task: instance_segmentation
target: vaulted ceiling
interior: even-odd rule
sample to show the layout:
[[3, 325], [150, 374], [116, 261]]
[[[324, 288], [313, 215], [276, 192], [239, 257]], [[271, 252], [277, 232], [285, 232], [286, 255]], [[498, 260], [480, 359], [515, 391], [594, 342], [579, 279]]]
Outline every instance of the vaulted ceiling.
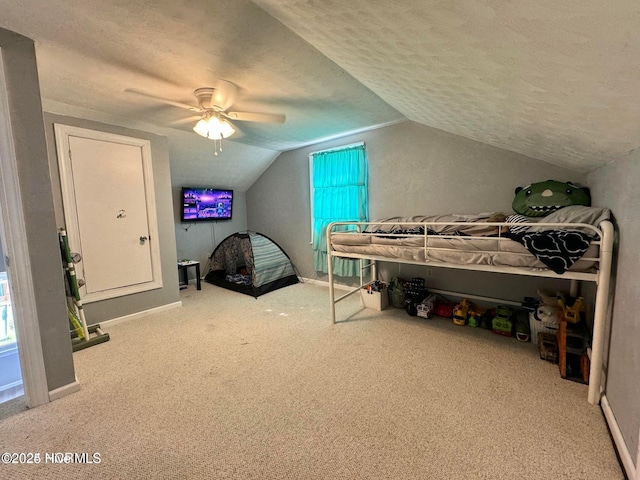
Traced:
[[192, 124], [178, 122], [194, 113], [125, 90], [132, 89], [195, 106], [194, 90], [225, 78], [241, 88], [233, 110], [283, 113], [288, 118], [283, 125], [235, 121], [239, 132], [222, 143], [228, 147], [217, 159], [225, 168], [217, 171], [219, 184], [245, 189], [280, 152], [330, 137], [407, 119], [585, 173], [620, 157], [640, 146], [640, 4], [637, 0], [575, 0], [530, 2], [443, 0], [349, 0], [137, 0], [0, 0], [0, 26], [35, 39], [44, 110], [66, 114], [74, 114], [166, 135], [172, 149], [172, 161], [201, 167], [212, 161], [212, 144], [191, 131]]

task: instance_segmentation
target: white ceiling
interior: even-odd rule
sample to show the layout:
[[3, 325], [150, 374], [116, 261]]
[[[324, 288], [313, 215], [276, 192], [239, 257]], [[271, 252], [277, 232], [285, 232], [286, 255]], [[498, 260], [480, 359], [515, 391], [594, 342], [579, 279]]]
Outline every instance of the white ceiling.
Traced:
[[[171, 123], [192, 113], [123, 91], [129, 87], [185, 103], [194, 103], [193, 90], [223, 78], [242, 88], [235, 110], [284, 113], [288, 120], [282, 125], [235, 122], [241, 132], [222, 143], [234, 143], [216, 159], [226, 156], [223, 172], [217, 168], [218, 184], [244, 189], [270, 164], [278, 153], [336, 135], [407, 119], [586, 173], [640, 146], [640, 3], [636, 0], [544, 0], [535, 2], [436, 0], [181, 0], [0, 0], [0, 26], [35, 39], [44, 109], [58, 113], [91, 112], [91, 119], [144, 128], [168, 136], [172, 152], [172, 175], [177, 163], [197, 177], [204, 158], [211, 160], [212, 143], [190, 131], [190, 126]], [[178, 147], [189, 142], [188, 153]]]

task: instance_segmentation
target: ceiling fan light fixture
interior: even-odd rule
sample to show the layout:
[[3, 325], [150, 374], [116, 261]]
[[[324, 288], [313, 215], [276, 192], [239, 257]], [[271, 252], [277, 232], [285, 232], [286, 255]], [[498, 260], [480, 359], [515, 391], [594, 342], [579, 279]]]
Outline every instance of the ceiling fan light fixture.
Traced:
[[222, 138], [226, 138], [234, 134], [235, 130], [228, 122], [220, 118], [216, 114], [208, 117], [205, 117], [198, 121], [196, 125], [193, 129], [195, 132], [204, 137], [215, 140], [221, 140]]

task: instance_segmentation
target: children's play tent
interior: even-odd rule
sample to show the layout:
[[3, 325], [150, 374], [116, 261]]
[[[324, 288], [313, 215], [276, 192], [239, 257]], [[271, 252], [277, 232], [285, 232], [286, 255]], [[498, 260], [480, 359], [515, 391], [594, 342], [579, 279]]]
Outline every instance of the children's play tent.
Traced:
[[237, 232], [224, 239], [214, 250], [209, 259], [205, 281], [225, 288], [256, 297], [274, 290], [300, 282], [286, 253], [274, 241], [262, 234], [255, 232]]

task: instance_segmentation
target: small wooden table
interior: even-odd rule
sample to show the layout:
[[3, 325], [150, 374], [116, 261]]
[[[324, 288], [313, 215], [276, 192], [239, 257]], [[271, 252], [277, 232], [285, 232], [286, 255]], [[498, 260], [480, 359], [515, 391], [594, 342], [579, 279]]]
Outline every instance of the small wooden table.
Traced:
[[196, 261], [181, 261], [177, 263], [180, 276], [182, 276], [182, 280], [185, 285], [188, 285], [188, 269], [191, 267], [195, 267], [196, 279], [196, 286], [197, 290], [201, 290], [200, 266], [200, 262]]

